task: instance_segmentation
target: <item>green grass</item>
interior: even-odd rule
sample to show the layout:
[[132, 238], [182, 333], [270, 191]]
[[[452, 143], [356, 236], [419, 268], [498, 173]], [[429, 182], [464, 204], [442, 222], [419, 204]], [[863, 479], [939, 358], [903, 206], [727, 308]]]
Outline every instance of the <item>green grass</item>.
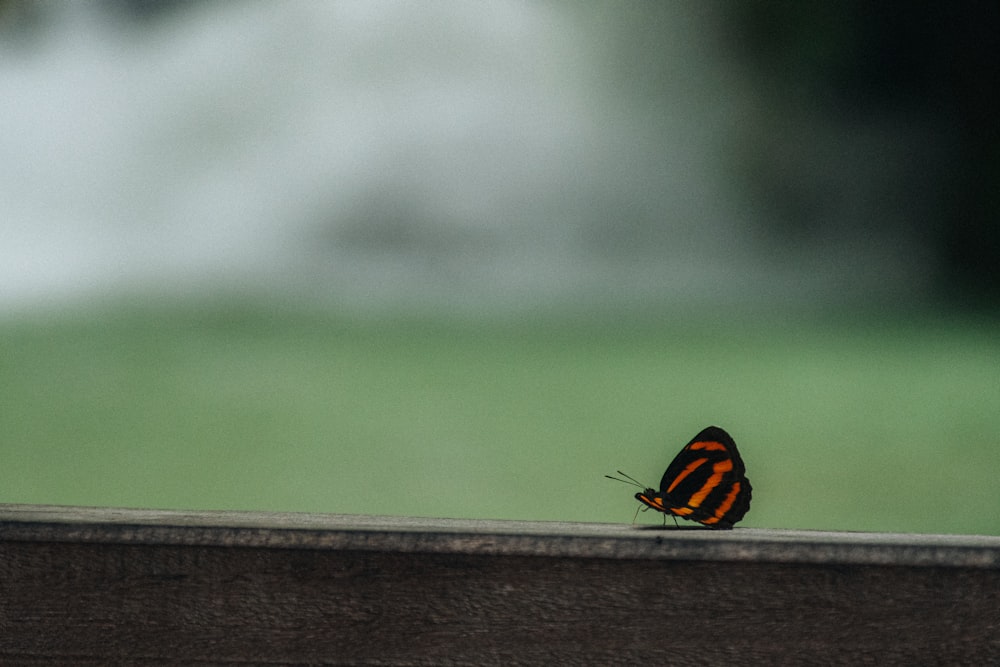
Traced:
[[203, 307], [174, 305], [0, 322], [0, 502], [337, 512], [435, 516], [630, 522], [636, 505], [630, 488], [602, 478], [618, 468], [654, 484], [678, 449], [703, 427], [713, 423], [728, 429], [740, 445], [755, 492], [746, 526], [1000, 534], [1000, 496], [993, 485], [1000, 463], [1000, 337], [994, 323], [952, 319], [879, 317], [837, 324], [809, 319], [694, 317], [658, 318], [537, 318], [451, 321], [414, 318], [354, 319], [258, 305]]

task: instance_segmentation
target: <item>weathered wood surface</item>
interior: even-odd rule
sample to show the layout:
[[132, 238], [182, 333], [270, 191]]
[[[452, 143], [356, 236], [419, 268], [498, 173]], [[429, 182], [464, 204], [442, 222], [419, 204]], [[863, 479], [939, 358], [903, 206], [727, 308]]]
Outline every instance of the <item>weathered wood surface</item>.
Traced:
[[733, 531], [659, 530], [623, 525], [417, 519], [333, 515], [161, 511], [0, 505], [0, 664], [196, 664], [200, 663], [313, 664], [853, 664], [1000, 664], [1000, 538], [738, 529]]

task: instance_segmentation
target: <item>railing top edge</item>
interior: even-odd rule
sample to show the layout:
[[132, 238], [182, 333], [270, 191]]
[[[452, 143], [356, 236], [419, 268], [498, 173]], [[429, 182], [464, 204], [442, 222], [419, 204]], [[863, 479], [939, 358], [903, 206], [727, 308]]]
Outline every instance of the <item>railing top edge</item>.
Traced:
[[737, 528], [731, 531], [618, 524], [432, 518], [302, 513], [223, 511], [195, 511], [0, 504], [0, 541], [23, 541], [147, 544], [274, 548], [300, 548], [592, 558], [726, 561], [818, 564], [1000, 568], [1000, 536], [851, 532], [753, 528]]

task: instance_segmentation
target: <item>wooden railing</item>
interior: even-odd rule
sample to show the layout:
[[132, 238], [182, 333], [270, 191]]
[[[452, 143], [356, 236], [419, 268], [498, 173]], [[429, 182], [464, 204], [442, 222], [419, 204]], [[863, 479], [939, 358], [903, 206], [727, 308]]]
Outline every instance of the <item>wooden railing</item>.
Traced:
[[421, 519], [333, 515], [223, 512], [190, 512], [0, 505], [0, 664], [196, 664], [200, 663], [315, 664], [707, 664], [1000, 664], [1000, 537], [843, 533], [738, 528], [727, 532], [692, 529], [651, 529], [627, 525]]

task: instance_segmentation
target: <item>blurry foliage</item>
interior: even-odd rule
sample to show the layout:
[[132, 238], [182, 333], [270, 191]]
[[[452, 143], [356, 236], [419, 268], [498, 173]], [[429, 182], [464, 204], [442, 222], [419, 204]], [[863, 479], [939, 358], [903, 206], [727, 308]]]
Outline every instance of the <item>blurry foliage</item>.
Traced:
[[[751, 71], [741, 84], [760, 106], [742, 126], [744, 135], [724, 158], [748, 189], [760, 234], [776, 247], [840, 242], [863, 249], [875, 247], [874, 262], [891, 250], [900, 263], [917, 264], [942, 299], [957, 307], [1000, 305], [1000, 131], [995, 120], [1000, 98], [1000, 6], [994, 2], [928, 3], [847, 1], [821, 4], [771, 0], [740, 3], [589, 2], [563, 5], [588, 27], [587, 42], [605, 58], [612, 97], [628, 98], [639, 123], [654, 137], [677, 141], [662, 106], [670, 96], [698, 97], [711, 88], [690, 75], [687, 59], [700, 57], [668, 37], [679, 22], [702, 31], [707, 24], [718, 29], [699, 38], [720, 45], [736, 71]], [[613, 226], [595, 226], [593, 245], [632, 254], [638, 249], [670, 247], [676, 240], [679, 215], [664, 216], [656, 195], [663, 187], [654, 175], [669, 168], [669, 150], [622, 150], [638, 163], [634, 172], [650, 176], [596, 183], [588, 190], [599, 193], [580, 207], [600, 221], [619, 218]], [[0, 29], [7, 43], [27, 44], [57, 3], [0, 0]], [[98, 0], [97, 6], [124, 22], [142, 25], [171, 17], [196, 4], [190, 0]], [[399, 243], [410, 221], [392, 218], [381, 228], [348, 230], [367, 244]], [[440, 242], [437, 233], [429, 235], [428, 246]], [[583, 217], [576, 208], [568, 217]]]
[[[936, 284], [947, 301], [959, 306], [995, 306], [1000, 295], [1000, 195], [1000, 131], [995, 120], [1000, 101], [1000, 5], [992, 2], [947, 2], [911, 3], [900, 0], [878, 3], [855, 0], [837, 3], [761, 2], [732, 4], [729, 28], [740, 53], [749, 55], [756, 68], [791, 108], [800, 105], [851, 126], [885, 118], [902, 125], [915, 119], [925, 130], [907, 138], [915, 143], [902, 153], [911, 163], [894, 165], [907, 180], [898, 200], [886, 203], [902, 212], [869, 221], [873, 225], [897, 225], [895, 232], [915, 234], [931, 251]], [[808, 206], [796, 206], [793, 201], [776, 222], [788, 229], [809, 224]], [[784, 183], [765, 183], [779, 201], [802, 196]], [[839, 224], [846, 221], [826, 219], [823, 224]], [[774, 141], [794, 141], [794, 136], [784, 136]]]

